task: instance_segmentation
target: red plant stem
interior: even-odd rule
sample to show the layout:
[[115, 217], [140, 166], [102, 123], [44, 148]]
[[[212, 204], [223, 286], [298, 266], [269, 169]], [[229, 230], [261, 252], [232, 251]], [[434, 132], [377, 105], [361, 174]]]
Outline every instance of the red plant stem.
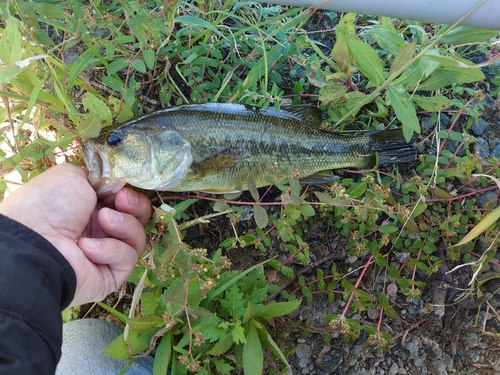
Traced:
[[[371, 254], [370, 257], [363, 268], [359, 277], [355, 285], [356, 290], [357, 289], [367, 270], [374, 258], [374, 254]], [[340, 319], [342, 320], [344, 319], [352, 300], [355, 293], [355, 291], [352, 291], [350, 295], [349, 299], [343, 311]]]

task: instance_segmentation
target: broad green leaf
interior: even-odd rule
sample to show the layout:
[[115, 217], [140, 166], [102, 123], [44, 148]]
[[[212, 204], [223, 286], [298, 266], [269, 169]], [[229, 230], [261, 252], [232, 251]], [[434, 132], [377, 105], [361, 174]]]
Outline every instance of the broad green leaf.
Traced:
[[427, 203], [423, 202], [419, 202], [419, 203], [415, 205], [411, 212], [411, 217], [414, 218], [415, 218], [422, 214], [427, 208]]
[[498, 207], [491, 212], [478, 223], [464, 238], [456, 244], [451, 246], [454, 247], [463, 245], [466, 243], [471, 241], [476, 238], [488, 228], [493, 224], [500, 219], [500, 207]]
[[430, 112], [436, 112], [441, 111], [449, 107], [453, 106], [453, 102], [449, 99], [442, 95], [439, 94], [432, 97], [423, 97], [419, 95], [413, 95], [413, 99], [416, 104], [423, 109]]
[[123, 69], [128, 68], [129, 64], [127, 60], [124, 58], [118, 58], [118, 59], [110, 63], [107, 69], [107, 73], [108, 75], [112, 75], [117, 72]]
[[62, 3], [39, 2], [35, 2], [31, 4], [35, 9], [37, 13], [50, 19], [52, 18], [61, 19], [66, 19], [66, 14]]
[[69, 73], [68, 76], [68, 90], [72, 88], [76, 79], [88, 66], [90, 60], [94, 57], [94, 53], [90, 50], [86, 50], [71, 64], [66, 65], [66, 68]]
[[285, 276], [291, 279], [293, 279], [294, 275], [293, 269], [291, 267], [287, 266], [282, 266], [280, 270], [281, 273]]
[[223, 354], [229, 350], [233, 345], [233, 339], [232, 335], [228, 334], [226, 334], [222, 340], [217, 342], [208, 353], [209, 354], [213, 356], [218, 356]]
[[165, 375], [167, 372], [168, 366], [170, 362], [172, 354], [172, 334], [168, 330], [162, 338], [159, 345], [156, 350], [153, 366], [153, 375]]
[[245, 375], [262, 375], [263, 371], [263, 360], [264, 362], [262, 346], [255, 326], [252, 321], [249, 321], [248, 328], [246, 338], [246, 342], [243, 347], [243, 369]]
[[387, 88], [391, 102], [391, 104], [399, 121], [401, 122], [404, 136], [406, 141], [410, 142], [413, 136], [413, 133], [420, 133], [420, 124], [416, 115], [416, 112], [409, 97], [408, 93], [400, 88], [395, 87], [390, 84]]
[[7, 25], [4, 30], [1, 37], [0, 42], [0, 62], [6, 65], [15, 63], [17, 61], [21, 60], [23, 52], [22, 43], [22, 35], [20, 31], [21, 23], [16, 18], [12, 17], [6, 21]]
[[156, 316], [148, 316], [146, 317], [141, 317], [127, 318], [126, 322], [133, 330], [138, 331], [164, 326], [165, 324], [164, 320], [160, 317]]
[[90, 113], [84, 118], [85, 119], [76, 125], [77, 130], [80, 137], [84, 139], [97, 137], [100, 133], [102, 128], [102, 124], [99, 117], [94, 113]]
[[269, 223], [269, 218], [266, 210], [261, 206], [257, 203], [256, 202], [253, 206], [254, 212], [254, 218], [256, 223], [258, 227], [262, 229], [266, 227]]
[[203, 29], [208, 29], [217, 34], [224, 36], [217, 28], [210, 23], [205, 20], [204, 19], [192, 16], [179, 16], [174, 18], [174, 22], [177, 23], [183, 23], [190, 26], [198, 26], [202, 28]]
[[395, 55], [405, 47], [404, 41], [399, 34], [391, 30], [379, 27], [368, 30], [368, 34], [374, 37], [379, 45], [382, 49], [389, 52], [393, 55]]
[[110, 76], [105, 76], [102, 78], [102, 82], [107, 86], [113, 90], [119, 92], [121, 92], [124, 87], [124, 83], [120, 80], [114, 77]]
[[388, 78], [392, 76], [394, 73], [400, 69], [406, 64], [414, 57], [416, 49], [416, 41], [412, 41], [412, 42], [408, 44], [401, 49], [394, 59], [394, 60], [389, 71]]
[[343, 98], [347, 92], [347, 88], [345, 85], [335, 84], [326, 84], [328, 85], [322, 87], [320, 90], [320, 95], [319, 100], [326, 103], [332, 102], [336, 102]]
[[15, 77], [25, 69], [23, 68], [22, 68], [15, 64], [10, 64], [5, 67], [0, 69], [0, 84], [2, 84], [8, 82]]
[[436, 37], [443, 33], [447, 33], [444, 37], [440, 39], [440, 43], [456, 44], [454, 45], [461, 44], [474, 43], [487, 41], [492, 38], [498, 37], [500, 34], [499, 30], [491, 30], [487, 29], [477, 28], [463, 26], [459, 26], [448, 32], [447, 28], [441, 31]]
[[102, 128], [104, 127], [112, 125], [112, 115], [110, 110], [107, 104], [103, 102], [103, 101], [93, 94], [88, 92], [83, 95], [82, 100], [85, 110], [89, 111], [89, 112], [97, 115], [101, 121]]
[[144, 59], [144, 61], [148, 69], [150, 69], [150, 70], [154, 68], [156, 55], [154, 51], [150, 49], [146, 49], [141, 51]]
[[263, 307], [254, 317], [260, 317], [265, 319], [269, 319], [277, 317], [286, 315], [298, 309], [301, 303], [301, 300], [293, 300], [293, 301], [274, 303], [269, 304]]
[[360, 40], [347, 40], [347, 42], [349, 49], [352, 54], [359, 69], [370, 81], [368, 87], [378, 86], [382, 84], [385, 80], [381, 61], [375, 49]]
[[347, 73], [349, 77], [353, 70], [353, 62], [351, 58], [347, 44], [347, 40], [352, 39], [356, 39], [356, 34], [355, 29], [354, 20], [357, 15], [354, 13], [348, 13], [343, 16], [339, 22], [336, 33], [336, 41], [333, 47], [331, 54], [333, 59], [338, 65], [342, 72]]
[[146, 71], [147, 71], [145, 62], [141, 59], [134, 59], [130, 65], [131, 67], [132, 68], [136, 70], [141, 73], [146, 73]]

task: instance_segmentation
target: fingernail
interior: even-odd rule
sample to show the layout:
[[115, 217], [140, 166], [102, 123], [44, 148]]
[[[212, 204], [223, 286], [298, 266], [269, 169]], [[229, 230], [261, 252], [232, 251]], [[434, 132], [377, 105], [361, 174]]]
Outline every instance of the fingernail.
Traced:
[[100, 244], [99, 240], [92, 238], [87, 238], [86, 243], [86, 245], [87, 249], [92, 250], [99, 248]]
[[109, 210], [110, 222], [113, 223], [117, 224], [122, 222], [123, 220], [123, 215], [119, 212], [111, 209]]
[[128, 199], [128, 203], [131, 205], [136, 205], [138, 203], [138, 199], [137, 194], [133, 191], [129, 190], [127, 194]]

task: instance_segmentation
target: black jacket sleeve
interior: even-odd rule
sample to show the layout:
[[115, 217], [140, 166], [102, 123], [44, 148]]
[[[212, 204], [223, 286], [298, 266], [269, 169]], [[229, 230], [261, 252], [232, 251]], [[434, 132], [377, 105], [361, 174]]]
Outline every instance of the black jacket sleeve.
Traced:
[[0, 374], [54, 374], [56, 367], [61, 355], [62, 335], [62, 325], [61, 310], [68, 306], [73, 298], [76, 286], [76, 276], [71, 266], [55, 247], [37, 233], [21, 224], [0, 214]]

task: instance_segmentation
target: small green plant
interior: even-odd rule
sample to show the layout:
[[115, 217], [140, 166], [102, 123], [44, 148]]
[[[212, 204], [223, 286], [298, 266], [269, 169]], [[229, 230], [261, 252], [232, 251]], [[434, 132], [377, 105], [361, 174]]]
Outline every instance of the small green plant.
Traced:
[[[300, 306], [301, 300], [265, 304], [269, 292], [262, 264], [256, 265], [241, 273], [229, 270], [231, 264], [228, 258], [222, 255], [220, 249], [209, 258], [205, 249], [191, 249], [180, 240], [180, 229], [174, 218], [188, 206], [183, 202], [169, 211], [155, 209], [156, 227], [151, 230], [153, 246], [149, 255], [139, 267], [134, 281], [147, 291], [140, 293], [141, 316], [127, 317], [120, 313], [113, 312], [131, 328], [107, 348], [106, 353], [116, 358], [125, 358], [148, 354], [155, 350], [154, 373], [164, 374], [169, 367], [176, 375], [188, 372], [230, 374], [234, 368], [243, 368], [245, 374], [262, 374], [264, 361], [263, 350], [268, 349], [286, 369], [290, 368], [285, 356], [266, 329], [267, 321], [290, 313]], [[234, 353], [234, 357], [224, 355], [230, 351]]]

